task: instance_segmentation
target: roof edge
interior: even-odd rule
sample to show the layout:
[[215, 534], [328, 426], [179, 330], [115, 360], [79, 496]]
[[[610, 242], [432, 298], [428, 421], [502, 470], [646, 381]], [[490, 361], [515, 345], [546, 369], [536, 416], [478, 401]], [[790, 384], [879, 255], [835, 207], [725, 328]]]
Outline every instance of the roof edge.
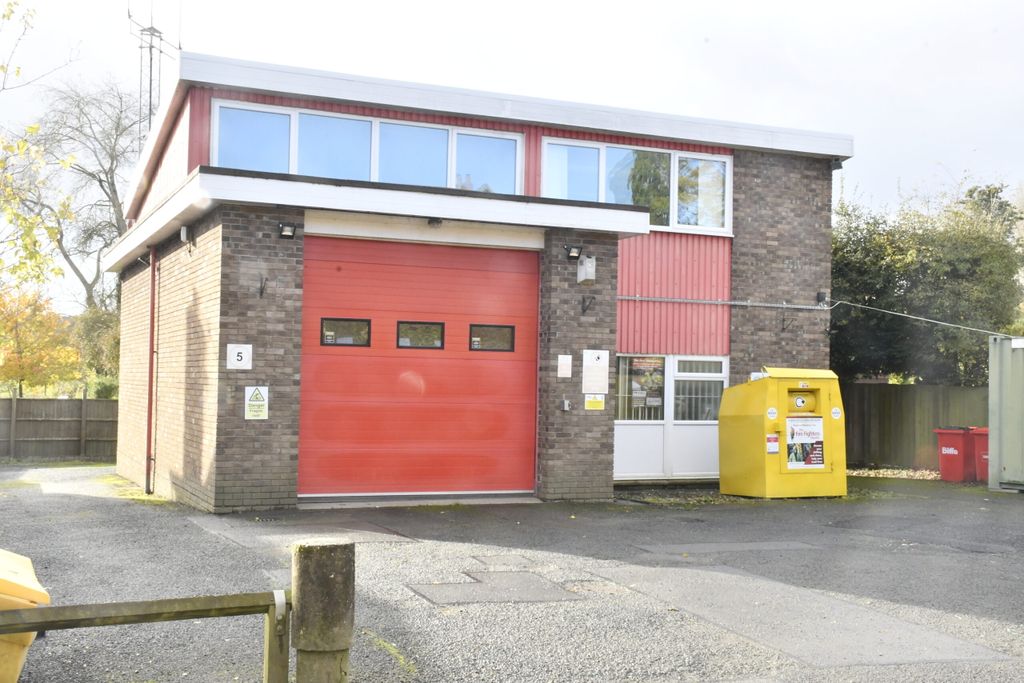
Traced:
[[769, 150], [844, 160], [853, 156], [853, 137], [848, 135], [699, 118], [480, 91], [368, 77], [221, 57], [205, 54], [183, 52], [180, 56], [180, 79], [189, 83], [219, 86], [413, 109], [618, 133], [748, 149]]

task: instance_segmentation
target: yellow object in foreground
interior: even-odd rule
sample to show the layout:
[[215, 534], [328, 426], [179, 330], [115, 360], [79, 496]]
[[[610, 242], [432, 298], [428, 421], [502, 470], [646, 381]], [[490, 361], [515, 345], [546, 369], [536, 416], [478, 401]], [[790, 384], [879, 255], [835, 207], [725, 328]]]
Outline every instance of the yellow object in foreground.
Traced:
[[847, 494], [845, 436], [845, 417], [837, 376], [828, 370], [777, 368], [764, 368], [764, 377], [725, 389], [720, 407], [719, 428], [720, 492], [724, 494], [763, 498], [786, 498], [842, 496]]
[[[0, 549], [0, 610], [31, 608], [50, 603], [49, 593], [38, 583], [30, 558]], [[35, 633], [0, 635], [0, 683], [15, 683], [20, 675], [28, 650], [35, 637]]]

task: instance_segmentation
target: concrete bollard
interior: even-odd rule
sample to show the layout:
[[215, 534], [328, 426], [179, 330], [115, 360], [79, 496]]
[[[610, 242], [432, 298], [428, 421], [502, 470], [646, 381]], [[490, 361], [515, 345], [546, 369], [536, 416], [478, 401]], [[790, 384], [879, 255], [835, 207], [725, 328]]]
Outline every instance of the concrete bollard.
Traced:
[[296, 650], [296, 680], [305, 683], [336, 683], [348, 681], [349, 651], [353, 634], [355, 593], [354, 589], [355, 547], [353, 543], [339, 544], [300, 544], [293, 547], [292, 566], [292, 645]]

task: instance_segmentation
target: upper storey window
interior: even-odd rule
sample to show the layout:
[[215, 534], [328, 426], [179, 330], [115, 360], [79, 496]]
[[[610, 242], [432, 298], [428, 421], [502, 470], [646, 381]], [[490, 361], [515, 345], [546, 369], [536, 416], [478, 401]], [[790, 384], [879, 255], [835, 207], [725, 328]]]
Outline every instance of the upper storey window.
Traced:
[[563, 199], [617, 203], [649, 207], [651, 226], [672, 230], [718, 234], [731, 233], [731, 156], [626, 147], [573, 140], [545, 139], [542, 184], [544, 196]]
[[456, 139], [456, 167], [455, 184], [460, 189], [511, 194], [517, 193], [518, 163], [518, 139], [506, 137], [498, 137], [476, 133], [467, 133], [459, 132]]
[[388, 123], [381, 123], [379, 153], [380, 181], [394, 183], [443, 187], [447, 185], [448, 173], [448, 156], [449, 136], [448, 129]]
[[298, 148], [297, 161], [299, 174], [342, 179], [370, 181], [372, 126], [371, 121], [300, 113], [298, 117]]
[[[274, 172], [289, 172], [290, 116], [284, 114], [229, 107], [221, 107], [220, 112], [220, 133], [218, 149], [219, 165], [241, 169]], [[261, 144], [252, 144], [258, 140]]]
[[267, 172], [288, 173], [349, 180], [357, 180], [513, 194], [522, 193], [522, 141], [520, 135], [500, 132], [394, 121], [244, 103], [224, 100], [214, 102], [215, 115], [212, 136], [212, 163], [217, 166]]

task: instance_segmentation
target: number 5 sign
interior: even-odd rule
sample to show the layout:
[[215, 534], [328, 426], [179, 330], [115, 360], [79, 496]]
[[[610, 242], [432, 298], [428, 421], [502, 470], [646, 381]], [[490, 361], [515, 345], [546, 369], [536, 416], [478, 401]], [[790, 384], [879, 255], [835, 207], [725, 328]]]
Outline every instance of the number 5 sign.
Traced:
[[227, 358], [226, 369], [237, 369], [248, 370], [252, 369], [252, 345], [248, 344], [227, 344]]

